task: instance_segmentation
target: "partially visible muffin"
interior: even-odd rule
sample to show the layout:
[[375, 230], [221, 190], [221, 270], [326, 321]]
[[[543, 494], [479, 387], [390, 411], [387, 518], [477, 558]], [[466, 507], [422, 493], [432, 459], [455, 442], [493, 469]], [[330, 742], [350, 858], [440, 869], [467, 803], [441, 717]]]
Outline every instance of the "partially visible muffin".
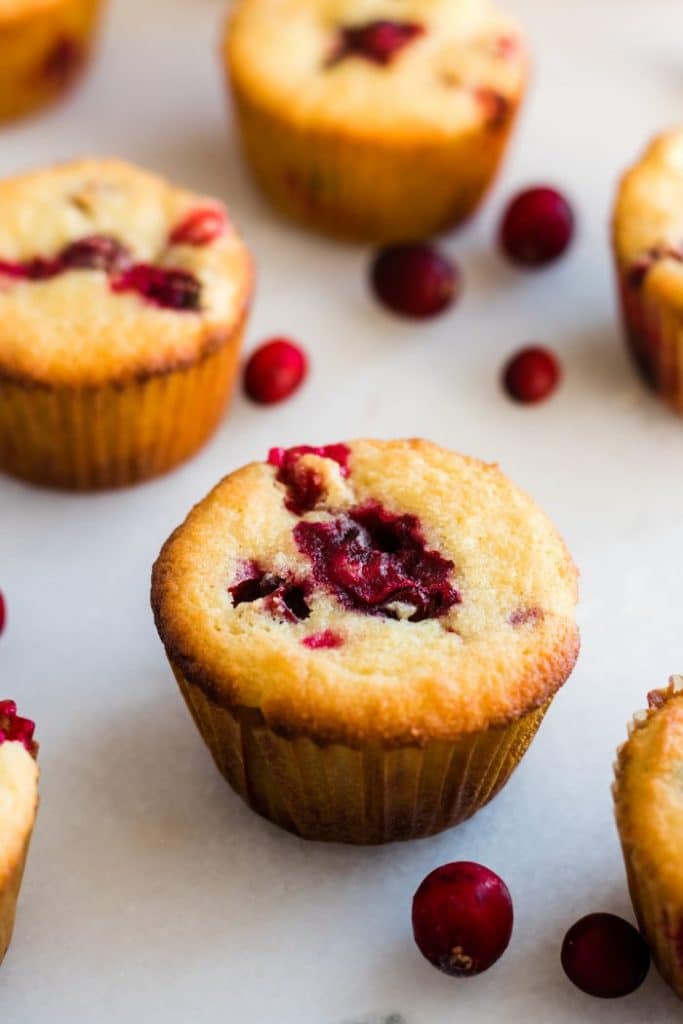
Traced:
[[519, 27], [484, 0], [237, 0], [225, 36], [224, 58], [249, 163], [260, 185], [280, 210], [310, 227], [353, 239], [385, 241], [422, 237], [458, 224], [477, 207], [497, 171], [526, 87], [528, 56]]
[[0, 469], [36, 483], [76, 489], [89, 489], [127, 484], [164, 472], [194, 453], [206, 440], [220, 420], [233, 385], [252, 286], [251, 260], [221, 202], [174, 186], [159, 177], [119, 161], [89, 159], [0, 181]]
[[12, 937], [18, 898], [38, 805], [38, 770], [35, 758], [37, 746], [33, 738], [34, 723], [18, 715], [15, 702], [3, 699], [0, 703], [0, 963], [4, 957]]
[[681, 853], [683, 842], [683, 677], [673, 677], [668, 688], [649, 694], [649, 710], [636, 716], [628, 740], [619, 750], [613, 790], [617, 824], [622, 846], [631, 897], [639, 924], [650, 946], [653, 958], [665, 981], [683, 998], [683, 860]]
[[90, 57], [103, 0], [0, 0], [0, 121], [29, 113], [62, 95], [78, 78]]
[[678, 412], [683, 412], [683, 129], [664, 134], [652, 142], [642, 157], [623, 177], [618, 191], [613, 220], [613, 241], [618, 285], [628, 345], [638, 368], [648, 384], [655, 390]]
[[231, 473], [198, 505], [165, 545], [153, 572], [152, 601], [158, 630], [185, 700], [220, 770], [250, 806], [276, 823], [308, 838], [375, 844], [432, 834], [468, 818], [504, 785], [533, 738], [552, 699], [573, 668], [579, 644], [574, 615], [577, 592], [576, 570], [561, 540], [542, 512], [494, 467], [423, 441], [361, 441], [315, 448], [274, 449], [267, 460]]

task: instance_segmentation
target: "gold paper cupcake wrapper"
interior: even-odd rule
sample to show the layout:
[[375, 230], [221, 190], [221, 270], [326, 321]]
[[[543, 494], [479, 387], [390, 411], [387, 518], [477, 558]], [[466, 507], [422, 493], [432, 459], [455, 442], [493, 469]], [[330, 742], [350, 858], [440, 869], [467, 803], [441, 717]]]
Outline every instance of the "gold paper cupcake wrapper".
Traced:
[[25, 480], [39, 484], [73, 490], [91, 490], [124, 486], [164, 473], [194, 454], [208, 439], [220, 421], [229, 398], [236, 373], [243, 326], [226, 343], [191, 366], [118, 385], [83, 388], [36, 385], [0, 378], [0, 469]]
[[278, 825], [307, 839], [362, 844], [374, 844], [430, 836], [465, 820], [492, 799], [506, 783], [536, 734], [550, 702], [504, 727], [466, 736], [452, 743], [434, 742], [424, 746], [384, 747], [374, 742], [358, 749], [340, 744], [319, 744], [305, 737], [286, 738], [268, 727], [259, 711], [240, 707], [229, 709], [216, 705], [173, 664], [172, 668], [191, 714], [218, 767], [231, 786], [253, 810]]
[[[647, 869], [638, 864], [637, 854], [627, 839], [628, 829], [622, 826], [620, 800], [620, 791], [623, 760], [628, 750], [628, 741], [619, 748], [617, 761], [614, 766], [615, 780], [613, 787], [616, 820], [621, 843], [630, 895], [639, 926], [649, 945], [654, 962], [665, 981], [683, 999], [683, 906], [672, 904], [665, 899], [657, 880]], [[628, 727], [629, 736], [646, 724], [650, 716], [670, 698], [681, 694], [683, 690], [683, 677], [673, 676], [667, 690], [655, 691], [649, 695], [650, 710], [637, 713]]]
[[667, 403], [679, 413], [683, 413], [683, 314], [672, 307], [663, 306], [660, 302], [648, 295], [646, 287], [634, 287], [629, 284], [626, 270], [618, 270], [618, 281], [622, 314], [628, 348], [641, 375], [648, 385], [661, 395]]
[[88, 62], [92, 49], [94, 36], [103, 0], [60, 0], [52, 5], [27, 5], [25, 10], [4, 19], [0, 25], [0, 51], [3, 57], [0, 67], [0, 121], [24, 115], [57, 99], [76, 82]]
[[26, 840], [23, 850], [0, 887], [0, 962], [1, 964], [10, 944], [13, 932], [18, 899], [29, 849], [31, 834]]
[[233, 91], [247, 159], [261, 188], [282, 213], [321, 232], [355, 240], [383, 242], [422, 238], [456, 225], [473, 213], [493, 181], [505, 151], [518, 108], [511, 103], [502, 126], [484, 127], [455, 141], [401, 142], [378, 138], [367, 139], [300, 127], [255, 105], [233, 81]]

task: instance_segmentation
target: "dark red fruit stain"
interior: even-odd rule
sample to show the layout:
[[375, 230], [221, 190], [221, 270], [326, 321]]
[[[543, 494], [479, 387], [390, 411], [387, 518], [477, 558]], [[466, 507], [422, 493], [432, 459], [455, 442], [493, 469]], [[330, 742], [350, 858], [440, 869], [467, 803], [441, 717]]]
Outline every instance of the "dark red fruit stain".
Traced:
[[317, 473], [312, 469], [298, 466], [301, 456], [309, 454], [333, 460], [339, 465], [342, 476], [347, 477], [349, 473], [348, 461], [350, 456], [350, 450], [344, 443], [316, 447], [304, 445], [288, 449], [278, 448], [271, 449], [268, 455], [268, 463], [278, 468], [277, 480], [287, 486], [288, 492], [285, 504], [288, 509], [294, 513], [300, 515], [315, 508], [323, 494], [323, 485]]
[[112, 280], [111, 285], [113, 291], [118, 293], [131, 291], [135, 292], [152, 304], [174, 311], [196, 311], [200, 310], [201, 285], [194, 275], [184, 270], [163, 268], [143, 263], [134, 265]]
[[177, 246], [181, 244], [199, 247], [209, 244], [221, 236], [225, 231], [227, 224], [227, 218], [225, 212], [219, 207], [202, 207], [194, 210], [170, 232], [169, 243]]
[[3, 632], [7, 621], [6, 602], [3, 594], [0, 590], [0, 635]]
[[343, 28], [332, 54], [326, 63], [328, 67], [335, 65], [349, 57], [361, 57], [382, 66], [388, 66], [408, 44], [423, 34], [425, 30], [419, 23], [409, 22], [399, 22], [388, 20], [376, 20], [365, 24]]
[[566, 934], [561, 951], [561, 962], [567, 977], [582, 991], [595, 997], [607, 999], [623, 997], [636, 990], [646, 978], [650, 965], [650, 955], [646, 942], [636, 928], [623, 919], [608, 913], [595, 913], [578, 920]]
[[302, 644], [306, 647], [313, 650], [324, 649], [335, 649], [343, 646], [344, 642], [343, 638], [338, 634], [333, 631], [328, 629], [316, 634], [313, 634], [303, 639]]
[[683, 261], [683, 247], [660, 245], [651, 248], [634, 262], [627, 272], [627, 283], [631, 289], [640, 289], [647, 275], [657, 262], [664, 259], [671, 259], [677, 261]]
[[68, 85], [75, 77], [83, 64], [85, 55], [82, 45], [70, 36], [62, 36], [44, 58], [39, 70], [40, 77], [49, 82], [55, 87], [62, 88]]
[[519, 352], [507, 363], [503, 373], [503, 384], [506, 391], [514, 400], [523, 404], [533, 404], [548, 398], [556, 389], [561, 379], [561, 372], [559, 364], [553, 353], [541, 347], [530, 347]]
[[309, 617], [310, 610], [305, 599], [310, 589], [309, 584], [290, 581], [261, 569], [258, 564], [250, 561], [243, 564], [239, 569], [236, 580], [229, 589], [235, 607], [245, 603], [252, 603], [260, 599], [265, 599], [265, 607], [277, 617], [292, 622], [303, 621]]
[[116, 239], [110, 236], [94, 235], [76, 241], [66, 246], [57, 259], [61, 271], [66, 271], [79, 269], [100, 270], [108, 274], [119, 272], [130, 266], [132, 262], [132, 257], [129, 250]]
[[574, 234], [574, 214], [567, 200], [557, 191], [548, 187], [536, 187], [524, 191], [516, 196], [508, 206], [503, 218], [500, 230], [501, 247], [512, 262], [530, 268], [539, 268], [559, 258], [569, 246]]
[[260, 404], [273, 404], [288, 398], [301, 386], [308, 372], [308, 360], [302, 349], [287, 338], [274, 338], [262, 345], [253, 352], [246, 365], [244, 379], [244, 389], [249, 398]]
[[457, 977], [472, 977], [491, 967], [504, 953], [510, 941], [513, 925], [513, 907], [509, 891], [500, 877], [484, 866], [469, 862], [456, 862], [436, 869], [424, 879], [414, 896], [412, 910], [413, 933], [417, 946], [428, 961], [446, 974]]
[[491, 88], [480, 88], [475, 91], [475, 96], [484, 114], [487, 127], [494, 131], [504, 128], [510, 119], [511, 105], [508, 99]]
[[413, 515], [395, 515], [376, 503], [370, 503], [330, 521], [298, 523], [294, 530], [294, 538], [300, 551], [310, 559], [315, 581], [326, 588], [345, 608], [390, 618], [398, 618], [396, 610], [388, 606], [398, 602], [412, 606], [411, 623], [442, 616], [454, 605], [460, 603], [461, 595], [448, 579], [455, 566], [436, 552], [427, 549], [419, 520]]
[[544, 611], [539, 607], [531, 607], [529, 608], [521, 608], [512, 613], [509, 618], [509, 623], [514, 627], [525, 625], [533, 624], [544, 620]]
[[376, 294], [382, 303], [394, 312], [404, 316], [421, 319], [435, 316], [449, 307], [459, 294], [461, 283], [461, 275], [458, 267], [434, 247], [424, 243], [406, 243], [387, 247], [378, 253], [371, 268], [371, 283]]
[[1, 700], [0, 705], [0, 743], [12, 741], [21, 742], [28, 751], [35, 757], [38, 750], [38, 744], [34, 741], [35, 723], [31, 720], [17, 715], [17, 706], [14, 700]]

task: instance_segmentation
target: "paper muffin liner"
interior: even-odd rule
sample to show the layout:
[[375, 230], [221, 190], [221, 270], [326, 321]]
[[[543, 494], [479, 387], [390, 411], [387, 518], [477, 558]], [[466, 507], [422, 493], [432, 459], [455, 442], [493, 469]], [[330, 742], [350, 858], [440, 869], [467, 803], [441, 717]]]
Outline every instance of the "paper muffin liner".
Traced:
[[455, 140], [445, 140], [436, 133], [432, 140], [354, 136], [350, 133], [335, 133], [293, 123], [259, 106], [233, 81], [232, 88], [247, 160], [260, 187], [282, 213], [311, 228], [350, 240], [378, 242], [403, 241], [428, 236], [460, 223], [476, 209], [497, 173], [514, 123], [519, 103], [509, 103], [499, 123], [492, 123]]
[[30, 0], [19, 13], [3, 18], [0, 27], [0, 121], [26, 114], [58, 98], [75, 83], [87, 64], [92, 52], [94, 36], [102, 5], [102, 0], [60, 0], [50, 5], [39, 3], [32, 4]]
[[1, 964], [9, 947], [13, 933], [17, 904], [25, 867], [32, 833], [30, 833], [25, 842], [22, 851], [9, 871], [4, 880], [0, 885], [0, 962]]
[[229, 399], [236, 375], [244, 323], [219, 347], [191, 365], [123, 383], [89, 387], [50, 386], [14, 380], [0, 375], [0, 469], [32, 483], [73, 490], [92, 490], [124, 486], [164, 473], [191, 456], [206, 442], [218, 424]]
[[[629, 745], [628, 741], [618, 750], [618, 758], [614, 766], [615, 780], [613, 787], [615, 814], [624, 860], [629, 890], [635, 914], [641, 929], [650, 947], [652, 957], [662, 977], [679, 996], [683, 999], [683, 904], [670, 902], [654, 874], [643, 864], [628, 838], [629, 833], [627, 812], [621, 802], [621, 789], [623, 768], [628, 754]], [[637, 730], [643, 727], [664, 703], [675, 696], [680, 697], [683, 690], [683, 676], [671, 677], [669, 688], [662, 691], [654, 691], [649, 697], [650, 709], [636, 714], [629, 726], [629, 738]]]
[[683, 314], [674, 308], [662, 305], [661, 301], [648, 295], [646, 287], [631, 282], [627, 271], [621, 269], [617, 271], [622, 314], [628, 348], [637, 367], [645, 382], [679, 413], [683, 413]]
[[241, 707], [225, 708], [212, 701], [200, 687], [188, 681], [177, 665], [170, 663], [186, 704], [222, 775], [253, 810], [281, 827], [307, 839], [358, 844], [376, 844], [430, 836], [468, 819], [502, 789], [531, 743], [547, 711], [550, 701], [504, 727], [464, 736], [454, 742], [434, 742], [421, 746], [386, 747], [377, 742], [354, 748], [340, 743], [322, 744], [304, 736], [284, 736], [269, 727], [258, 710]]

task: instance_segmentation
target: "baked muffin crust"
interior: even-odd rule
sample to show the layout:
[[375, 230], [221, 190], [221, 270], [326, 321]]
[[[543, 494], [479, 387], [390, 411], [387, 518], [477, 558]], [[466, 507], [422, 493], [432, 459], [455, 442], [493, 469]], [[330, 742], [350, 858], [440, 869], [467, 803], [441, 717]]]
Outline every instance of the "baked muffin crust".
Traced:
[[[152, 601], [158, 628], [171, 660], [218, 705], [258, 708], [273, 730], [351, 743], [377, 739], [393, 744], [446, 740], [504, 724], [546, 703], [569, 675], [580, 645], [574, 618], [578, 574], [559, 535], [533, 501], [512, 485], [497, 468], [419, 440], [387, 442], [363, 440], [348, 444], [346, 459], [305, 452], [297, 458], [288, 482], [277, 465], [256, 462], [226, 477], [195, 509], [165, 545], [153, 571]], [[452, 590], [451, 598], [428, 607], [428, 615], [418, 616], [411, 586], [364, 611], [350, 605], [347, 590], [336, 590], [312, 571], [312, 560], [300, 541], [300, 525], [345, 529], [361, 509], [380, 507], [391, 524], [415, 517], [424, 551], [448, 567], [443, 578]], [[273, 576], [298, 586], [306, 609], [288, 615], [269, 588]], [[390, 564], [400, 542], [391, 534], [376, 541]], [[258, 588], [245, 601], [237, 588], [255, 577]], [[268, 577], [261, 597], [253, 567]], [[297, 488], [306, 496], [305, 507], [296, 509]], [[315, 480], [312, 504], [307, 480]]]

